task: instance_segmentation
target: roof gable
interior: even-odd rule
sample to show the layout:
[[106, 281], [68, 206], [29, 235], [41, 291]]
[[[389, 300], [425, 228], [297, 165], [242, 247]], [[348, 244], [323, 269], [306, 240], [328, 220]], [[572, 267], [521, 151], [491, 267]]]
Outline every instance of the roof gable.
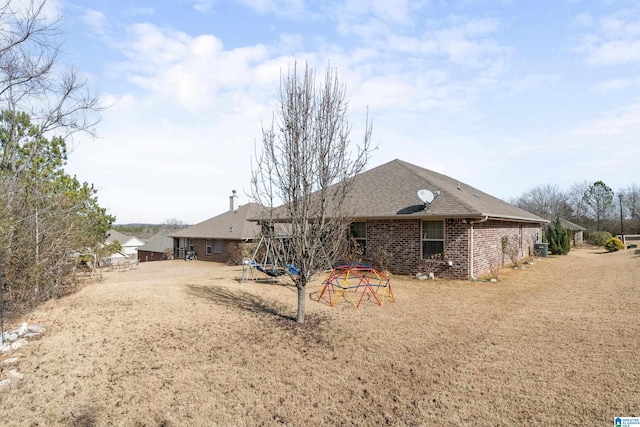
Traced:
[[120, 242], [123, 247], [137, 247], [141, 246], [145, 244], [145, 242], [138, 238], [134, 236], [130, 237], [128, 237], [128, 239], [124, 242]]

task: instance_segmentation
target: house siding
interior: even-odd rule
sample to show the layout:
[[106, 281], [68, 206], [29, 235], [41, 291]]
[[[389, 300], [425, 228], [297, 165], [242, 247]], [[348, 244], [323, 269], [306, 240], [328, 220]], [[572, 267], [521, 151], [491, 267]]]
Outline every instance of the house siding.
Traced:
[[[232, 257], [232, 245], [239, 243], [237, 240], [212, 239], [205, 239], [198, 238], [186, 239], [186, 244], [182, 256], [180, 256], [179, 246], [185, 238], [174, 238], [174, 255], [176, 259], [185, 258], [184, 254], [189, 250], [188, 246], [190, 241], [193, 247], [199, 261], [208, 261], [225, 263], [229, 262]], [[207, 240], [211, 241], [212, 243], [216, 240], [222, 240], [222, 249], [221, 253], [215, 253], [213, 245], [211, 254], [206, 254], [206, 244]], [[180, 244], [175, 242], [179, 240]]]
[[[470, 279], [470, 219], [445, 219], [444, 260], [423, 260], [421, 252], [422, 243], [421, 236], [422, 219], [410, 219], [408, 220], [372, 220], [366, 221], [367, 238], [366, 251], [363, 261], [395, 274], [404, 275], [414, 275], [419, 272], [426, 274], [434, 273], [435, 277], [450, 279]], [[474, 243], [473, 248], [474, 276], [488, 275], [493, 269], [511, 261], [502, 255], [501, 236], [519, 235], [522, 230], [522, 247], [520, 251], [520, 258], [531, 253], [536, 237], [541, 235], [540, 225], [498, 221], [488, 221], [484, 223], [474, 224]], [[389, 254], [386, 258], [381, 253]]]

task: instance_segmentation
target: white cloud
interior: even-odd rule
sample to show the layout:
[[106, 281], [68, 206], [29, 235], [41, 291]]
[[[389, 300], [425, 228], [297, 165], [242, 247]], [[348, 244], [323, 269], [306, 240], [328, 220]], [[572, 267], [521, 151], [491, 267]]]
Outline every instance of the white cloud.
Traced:
[[238, 0], [239, 2], [261, 14], [273, 14], [279, 16], [292, 17], [301, 15], [305, 10], [304, 0]]
[[215, 0], [194, 0], [193, 2], [193, 6], [194, 10], [201, 12], [205, 12], [209, 10], [215, 4]]
[[579, 15], [575, 21], [592, 31], [578, 36], [575, 46], [575, 50], [584, 55], [586, 63], [593, 66], [613, 66], [640, 63], [640, 7], [622, 8], [599, 18], [595, 18], [590, 15]]
[[630, 144], [637, 145], [636, 140], [636, 135], [640, 134], [640, 103], [635, 103], [606, 113], [596, 120], [580, 129], [575, 132], [576, 134], [587, 137], [597, 137], [598, 142], [603, 140], [599, 137], [606, 136], [617, 136], [622, 137]]
[[136, 7], [138, 8], [133, 8], [124, 10], [123, 13], [128, 16], [149, 16], [154, 14], [154, 9], [151, 7]]
[[627, 89], [640, 88], [640, 78], [616, 78], [600, 82], [594, 85], [594, 90], [597, 92], [604, 93], [617, 91], [621, 91]]
[[193, 37], [181, 32], [159, 28], [150, 24], [136, 24], [131, 31], [130, 38], [123, 45], [124, 52], [128, 59], [124, 67], [133, 82], [157, 96], [173, 99], [186, 109], [196, 110], [211, 106], [219, 101], [219, 92], [231, 87], [238, 88], [251, 86], [255, 82], [254, 67], [268, 58], [267, 48], [260, 45], [230, 50], [225, 50], [221, 40], [211, 35], [202, 35]]
[[516, 77], [514, 81], [510, 85], [510, 94], [518, 94], [546, 87], [550, 83], [555, 83], [559, 81], [561, 77], [559, 75], [539, 74], [528, 74], [521, 77]]
[[91, 9], [87, 9], [82, 17], [82, 21], [95, 33], [102, 36], [106, 34], [108, 29], [109, 25], [107, 18], [103, 13], [96, 10]]
[[325, 11], [336, 24], [337, 31], [341, 34], [354, 37], [360, 40], [365, 40], [371, 43], [378, 39], [384, 39], [391, 35], [402, 34], [415, 27], [416, 12], [424, 6], [423, 2], [403, 0], [348, 0], [344, 2], [329, 2], [324, 4]]
[[640, 40], [616, 40], [606, 41], [598, 40], [593, 43], [587, 44], [582, 47], [581, 51], [587, 54], [587, 62], [589, 65], [600, 66], [598, 65], [606, 66], [632, 64], [640, 62]]

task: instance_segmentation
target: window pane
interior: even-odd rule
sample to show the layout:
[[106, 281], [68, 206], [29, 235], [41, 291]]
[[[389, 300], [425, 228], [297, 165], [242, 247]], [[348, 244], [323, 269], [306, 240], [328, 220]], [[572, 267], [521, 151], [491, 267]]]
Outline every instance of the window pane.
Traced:
[[423, 241], [423, 259], [443, 259], [443, 255], [444, 241]]
[[430, 239], [444, 239], [444, 221], [423, 221], [423, 240]]
[[366, 237], [366, 222], [355, 222], [351, 223], [351, 235], [356, 238], [359, 239], [365, 239]]

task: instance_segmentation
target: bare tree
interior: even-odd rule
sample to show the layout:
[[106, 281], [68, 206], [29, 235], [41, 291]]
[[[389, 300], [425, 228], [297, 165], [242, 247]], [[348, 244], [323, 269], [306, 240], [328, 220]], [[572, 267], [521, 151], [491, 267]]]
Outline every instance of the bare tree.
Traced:
[[163, 233], [167, 233], [179, 230], [183, 228], [188, 227], [187, 226], [182, 220], [174, 218], [171, 218], [166, 220], [162, 225], [161, 223], [161, 230]]
[[286, 223], [287, 239], [279, 239], [283, 244], [275, 245], [281, 256], [297, 269], [296, 283], [298, 298], [297, 323], [304, 322], [306, 285], [314, 273], [334, 263], [343, 253], [352, 216], [345, 201], [348, 195], [353, 177], [364, 169], [372, 151], [370, 143], [372, 128], [367, 116], [362, 145], [352, 148], [349, 138], [351, 127], [347, 119], [347, 105], [344, 85], [339, 83], [336, 69], [327, 67], [324, 82], [316, 84], [315, 73], [307, 64], [301, 74], [295, 62], [281, 78], [277, 95], [278, 109], [275, 113], [270, 127], [262, 129], [263, 146], [252, 166], [252, 195], [255, 201], [268, 208], [263, 225], [264, 234], [269, 238], [280, 229], [276, 223]]
[[53, 132], [64, 138], [78, 131], [94, 134], [96, 126], [100, 119], [99, 112], [98, 97], [90, 93], [86, 80], [80, 78], [79, 73], [72, 68], [64, 70], [57, 68], [61, 42], [60, 18], [49, 8], [47, 0], [4, 0], [0, 6], [0, 99], [4, 110], [27, 113], [43, 134]]
[[632, 222], [632, 226], [637, 230], [640, 226], [640, 187], [636, 184], [631, 184], [624, 189], [621, 193], [623, 196], [623, 206], [625, 211], [629, 218]]
[[568, 194], [568, 202], [573, 212], [571, 219], [580, 225], [586, 228], [587, 225], [588, 207], [584, 199], [584, 195], [592, 184], [586, 180], [581, 182], [573, 183], [569, 189]]
[[550, 220], [554, 220], [559, 217], [564, 218], [570, 215], [571, 208], [568, 203], [568, 195], [556, 185], [546, 184], [548, 185], [534, 187], [526, 192], [515, 201], [516, 206], [542, 217]]

